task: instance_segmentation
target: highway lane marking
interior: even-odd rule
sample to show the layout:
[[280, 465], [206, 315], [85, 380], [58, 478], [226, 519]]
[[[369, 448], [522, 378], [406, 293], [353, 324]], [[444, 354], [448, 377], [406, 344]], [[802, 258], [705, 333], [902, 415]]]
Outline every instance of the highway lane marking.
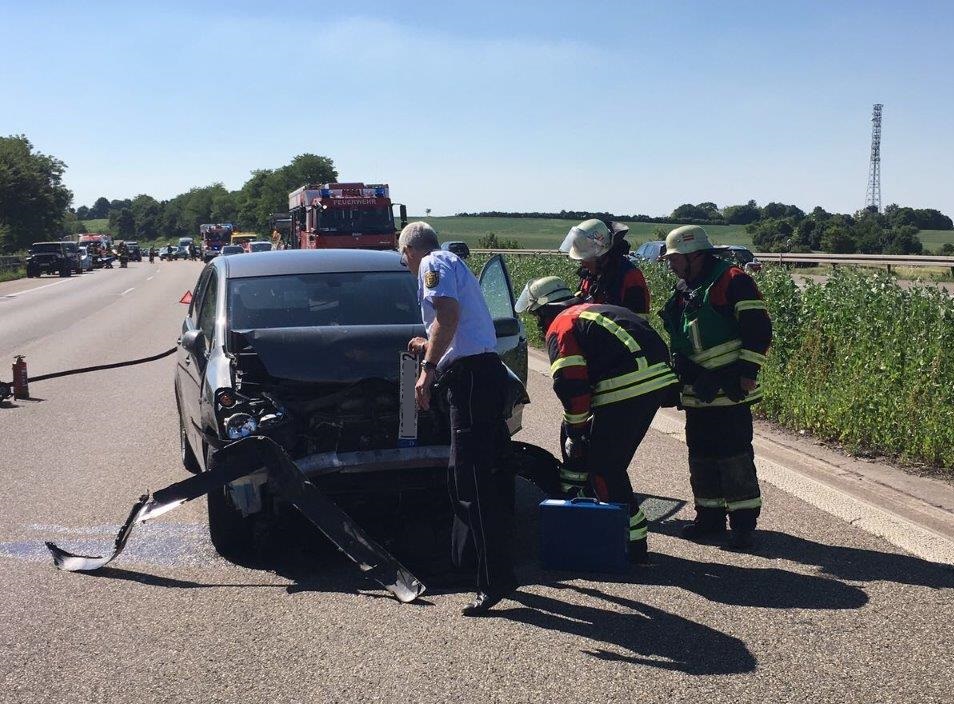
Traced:
[[153, 276], [148, 276], [146, 280], [148, 281], [153, 279], [155, 277]]
[[127, 289], [118, 295], [123, 296], [132, 291], [135, 290], [135, 287], [130, 287], [132, 288]]
[[63, 280], [41, 286], [23, 291], [15, 293], [5, 295], [4, 298], [13, 298], [29, 293], [54, 286], [69, 282], [72, 278], [68, 278]]

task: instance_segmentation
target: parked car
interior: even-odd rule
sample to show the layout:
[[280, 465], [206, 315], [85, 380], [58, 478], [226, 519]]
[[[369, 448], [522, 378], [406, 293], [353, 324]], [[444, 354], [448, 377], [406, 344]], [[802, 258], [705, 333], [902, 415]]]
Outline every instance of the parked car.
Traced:
[[53, 242], [39, 242], [31, 244], [26, 262], [26, 277], [38, 277], [45, 273], [56, 274], [62, 277], [68, 277], [81, 266], [78, 249], [75, 243], [59, 241]]
[[84, 272], [92, 270], [93, 266], [92, 257], [89, 255], [86, 247], [82, 246], [78, 248], [78, 251], [80, 260], [81, 270]]
[[[402, 375], [412, 387], [417, 375], [416, 360], [402, 374], [402, 356], [411, 337], [423, 335], [416, 283], [394, 251], [346, 250], [288, 250], [245, 257], [218, 256], [205, 266], [196, 284], [179, 342], [175, 386], [182, 463], [191, 472], [205, 471], [216, 451], [248, 435], [265, 435], [279, 444], [322, 492], [350, 511], [402, 505], [430, 497], [433, 514], [445, 505], [449, 430], [445, 415], [437, 411], [407, 411], [417, 424], [411, 443], [399, 437]], [[213, 544], [224, 554], [241, 554], [251, 545], [255, 522], [270, 520], [289, 510], [264, 474], [248, 476], [208, 495], [209, 529]], [[527, 336], [514, 310], [512, 287], [503, 259], [498, 255], [488, 260], [478, 280], [495, 322], [498, 352], [510, 370], [510, 400], [505, 411], [510, 434], [520, 430], [527, 374]]]
[[127, 241], [126, 242], [129, 260], [140, 262], [142, 261], [142, 249], [137, 241]]
[[665, 241], [649, 241], [639, 246], [636, 251], [629, 256], [637, 262], [657, 262], [665, 251]]
[[226, 256], [245, 253], [245, 249], [240, 245], [233, 245], [224, 245], [220, 251], [221, 256]]
[[736, 264], [749, 273], [759, 273], [762, 269], [762, 264], [749, 249], [743, 246], [731, 245], [721, 245], [715, 247], [717, 255]]
[[189, 259], [189, 254], [187, 249], [173, 245], [168, 245], [165, 247], [159, 249], [159, 256], [160, 260], [166, 260], [171, 261], [175, 259]]
[[272, 243], [269, 241], [253, 241], [249, 243], [249, 248], [248, 250], [250, 253], [266, 251], [272, 251]]

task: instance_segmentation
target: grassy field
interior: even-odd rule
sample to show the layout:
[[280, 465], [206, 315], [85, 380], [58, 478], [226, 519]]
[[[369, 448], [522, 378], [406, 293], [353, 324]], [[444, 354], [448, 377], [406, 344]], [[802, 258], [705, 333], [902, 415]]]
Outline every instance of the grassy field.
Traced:
[[108, 218], [104, 218], [100, 219], [94, 219], [82, 221], [89, 233], [104, 233], [108, 231], [108, 226], [109, 222]]
[[[438, 232], [442, 240], [462, 240], [475, 248], [478, 239], [492, 232], [497, 235], [498, 240], [517, 240], [523, 248], [533, 249], [554, 248], [559, 246], [567, 232], [577, 222], [557, 219], [460, 217], [428, 217], [414, 216], [414, 219], [426, 219]], [[704, 226], [715, 244], [731, 244], [752, 247], [751, 237], [742, 225], [727, 226]], [[630, 231], [628, 238], [633, 248], [646, 241], [662, 238], [652, 234], [658, 229], [665, 233], [677, 225], [635, 222], [626, 221]], [[924, 230], [918, 234], [926, 249], [933, 253], [946, 242], [954, 243], [954, 231]]]
[[[475, 248], [478, 239], [494, 232], [499, 240], [517, 240], [523, 248], [534, 249], [557, 248], [576, 221], [556, 219], [515, 218], [451, 217], [428, 217], [414, 216], [414, 219], [426, 219], [438, 232], [442, 241], [451, 240], [462, 240]], [[751, 246], [751, 238], [745, 231], [744, 226], [707, 226], [706, 230], [715, 243]], [[658, 227], [664, 234], [677, 225], [634, 222], [625, 222], [630, 228], [628, 239], [634, 247], [649, 240], [662, 239], [652, 233]]]

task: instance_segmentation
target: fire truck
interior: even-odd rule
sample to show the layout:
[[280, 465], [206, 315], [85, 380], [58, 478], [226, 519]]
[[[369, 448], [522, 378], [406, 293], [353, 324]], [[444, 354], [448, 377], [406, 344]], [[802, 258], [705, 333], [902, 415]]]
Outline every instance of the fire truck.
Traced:
[[234, 226], [230, 223], [221, 223], [211, 224], [200, 224], [201, 250], [202, 257], [204, 262], [208, 262], [220, 253], [222, 246], [229, 243], [231, 235], [234, 230]]
[[397, 237], [393, 207], [399, 205], [401, 228], [407, 223], [406, 207], [402, 204], [391, 204], [388, 184], [340, 183], [302, 186], [288, 195], [293, 244], [301, 249], [322, 248], [382, 249], [396, 249]]

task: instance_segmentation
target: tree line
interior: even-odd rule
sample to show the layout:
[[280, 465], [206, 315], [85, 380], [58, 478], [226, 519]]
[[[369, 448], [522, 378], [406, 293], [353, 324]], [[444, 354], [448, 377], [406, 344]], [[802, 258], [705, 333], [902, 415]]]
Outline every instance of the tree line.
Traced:
[[308, 153], [295, 156], [290, 163], [279, 168], [254, 170], [239, 190], [230, 191], [221, 183], [191, 189], [168, 200], [161, 200], [145, 193], [123, 199], [98, 198], [93, 204], [72, 209], [73, 194], [62, 182], [67, 167], [60, 159], [38, 152], [23, 134], [0, 138], [0, 251], [11, 252], [23, 249], [36, 241], [60, 239], [66, 235], [87, 232], [87, 220], [108, 218], [108, 231], [118, 238], [149, 240], [197, 235], [200, 224], [211, 222], [234, 222], [239, 229], [265, 234], [270, 231], [270, 215], [287, 211], [289, 193], [304, 184], [334, 182], [339, 176], [331, 158]]

